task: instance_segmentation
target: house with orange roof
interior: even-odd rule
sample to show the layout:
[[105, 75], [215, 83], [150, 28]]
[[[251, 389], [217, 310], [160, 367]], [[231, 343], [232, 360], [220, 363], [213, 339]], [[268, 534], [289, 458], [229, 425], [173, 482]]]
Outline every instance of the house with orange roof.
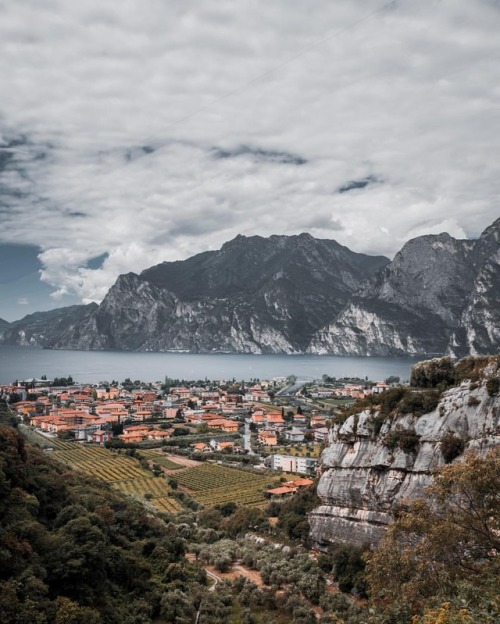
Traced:
[[264, 413], [262, 412], [254, 412], [251, 417], [251, 422], [257, 425], [264, 425], [266, 422], [266, 417]]
[[266, 417], [267, 425], [270, 426], [272, 425], [277, 426], [284, 426], [285, 422], [282, 416], [281, 412], [280, 412], [274, 411], [276, 412], [269, 412]]
[[125, 433], [118, 436], [118, 438], [122, 440], [125, 443], [139, 443], [145, 440], [145, 435], [138, 433], [131, 432], [129, 433]]
[[305, 487], [308, 487], [314, 484], [314, 482], [312, 479], [304, 478], [300, 478], [287, 482], [283, 484], [284, 486], [293, 488], [297, 489]]
[[295, 488], [284, 486], [275, 488], [269, 489], [265, 492], [269, 495], [274, 498], [283, 498], [292, 496], [296, 492]]
[[184, 418], [187, 423], [197, 424], [201, 424], [204, 420], [203, 421], [205, 413], [201, 410], [184, 410], [183, 412]]
[[111, 434], [108, 432], [101, 429], [98, 430], [92, 433], [91, 438], [93, 443], [99, 444], [103, 445], [106, 442], [111, 438]]
[[262, 444], [266, 446], [276, 446], [278, 443], [277, 435], [275, 431], [271, 430], [263, 430], [258, 432], [258, 441]]
[[312, 415], [310, 420], [311, 426], [312, 428], [317, 427], [324, 427], [326, 424], [326, 418], [323, 416], [316, 414]]
[[172, 432], [168, 430], [163, 430], [155, 429], [153, 430], [148, 432], [147, 437], [147, 439], [152, 440], [162, 440], [171, 438]]
[[146, 425], [131, 425], [133, 426], [129, 426], [124, 429], [124, 433], [129, 432], [139, 433], [143, 433], [145, 436], [152, 428], [153, 427]]
[[211, 440], [210, 445], [214, 450], [218, 451], [233, 450], [233, 449], [235, 445], [234, 441], [228, 441]]
[[152, 417], [152, 411], [148, 409], [137, 409], [136, 411], [131, 413], [130, 416], [134, 421], [144, 422]]
[[200, 443], [194, 443], [190, 445], [193, 450], [199, 452], [211, 452], [211, 449], [209, 445], [203, 442], [198, 442]]
[[380, 394], [390, 389], [390, 385], [387, 384], [383, 382], [377, 382], [372, 388], [372, 394]]
[[228, 433], [234, 433], [238, 432], [238, 423], [227, 419], [215, 419], [207, 422], [208, 426], [212, 429], [216, 429], [224, 431]]

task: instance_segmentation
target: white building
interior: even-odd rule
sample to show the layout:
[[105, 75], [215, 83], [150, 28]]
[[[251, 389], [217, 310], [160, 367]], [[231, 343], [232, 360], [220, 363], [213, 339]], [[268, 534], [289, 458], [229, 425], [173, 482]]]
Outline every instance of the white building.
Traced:
[[290, 455], [275, 454], [271, 456], [271, 467], [276, 470], [281, 470], [285, 472], [297, 473], [311, 475], [315, 475], [318, 461], [319, 460], [307, 457], [298, 457]]

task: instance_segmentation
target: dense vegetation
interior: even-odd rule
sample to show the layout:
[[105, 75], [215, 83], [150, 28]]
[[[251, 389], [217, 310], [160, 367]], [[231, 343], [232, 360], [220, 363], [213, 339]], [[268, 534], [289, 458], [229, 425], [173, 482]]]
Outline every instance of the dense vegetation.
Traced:
[[167, 574], [170, 564], [182, 567], [185, 582], [203, 590], [205, 578], [199, 569], [183, 561], [184, 545], [176, 527], [152, 516], [142, 505], [129, 500], [93, 479], [67, 470], [45, 456], [41, 450], [25, 443], [23, 438], [12, 426], [5, 405], [1, 405], [0, 446], [0, 560], [0, 619], [3, 623], [42, 624], [145, 623], [165, 611], [168, 592], [177, 585]]

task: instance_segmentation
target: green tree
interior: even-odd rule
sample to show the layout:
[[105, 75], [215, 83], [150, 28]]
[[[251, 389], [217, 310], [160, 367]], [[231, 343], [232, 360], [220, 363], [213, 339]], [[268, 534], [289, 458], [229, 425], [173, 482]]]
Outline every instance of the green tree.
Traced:
[[497, 583], [500, 571], [500, 563], [497, 554], [500, 550], [500, 449], [494, 449], [485, 457], [469, 453], [462, 462], [443, 467], [435, 473], [434, 483], [427, 489], [425, 499], [416, 500], [400, 513], [377, 550], [368, 555], [366, 575], [371, 595], [376, 602], [397, 614], [401, 622], [409, 621], [412, 615], [417, 615], [437, 601], [462, 601], [470, 610], [483, 609], [500, 617], [497, 595]]

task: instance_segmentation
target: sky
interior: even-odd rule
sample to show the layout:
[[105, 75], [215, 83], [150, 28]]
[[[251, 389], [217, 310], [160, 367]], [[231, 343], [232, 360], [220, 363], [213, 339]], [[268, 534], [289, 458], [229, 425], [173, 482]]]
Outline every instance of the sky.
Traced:
[[334, 239], [358, 252], [393, 256], [409, 238], [446, 231], [457, 238], [475, 238], [500, 215], [500, 36], [500, 0], [335, 0], [204, 0], [44, 0], [0, 0], [0, 318], [12, 321], [34, 311], [101, 300], [120, 273], [140, 271], [159, 262], [182, 259], [219, 246], [236, 236], [310, 233], [317, 238]]

